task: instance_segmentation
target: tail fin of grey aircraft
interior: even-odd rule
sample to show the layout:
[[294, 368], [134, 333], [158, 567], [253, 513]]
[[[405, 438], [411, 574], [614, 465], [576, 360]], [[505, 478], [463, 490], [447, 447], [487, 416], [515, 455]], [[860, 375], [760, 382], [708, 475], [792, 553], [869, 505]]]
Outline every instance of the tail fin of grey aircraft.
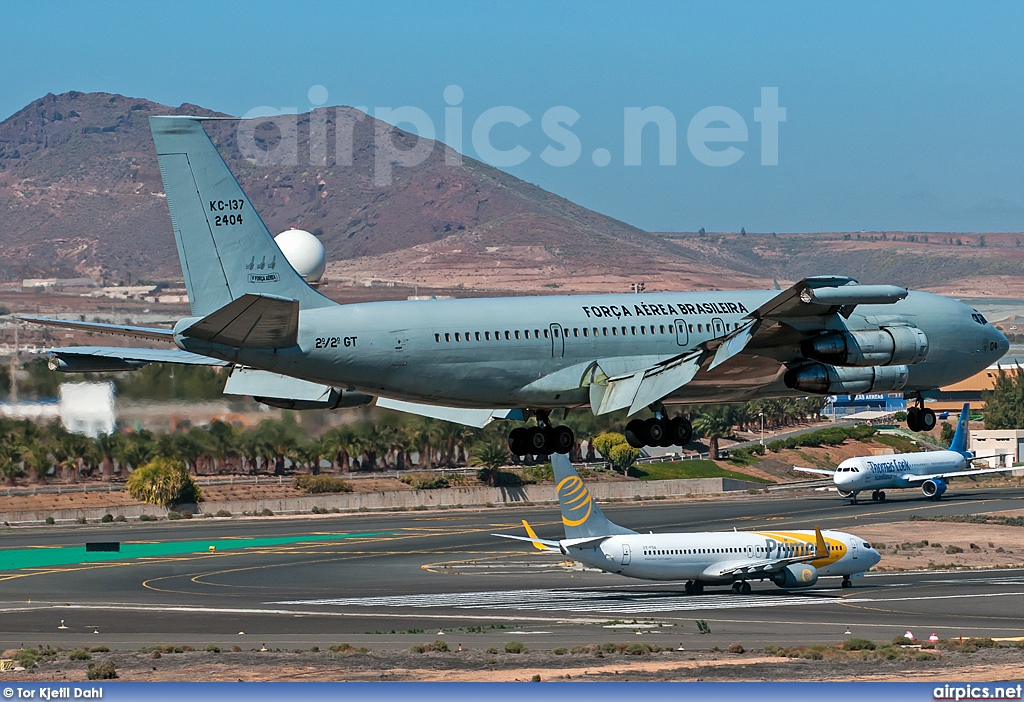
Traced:
[[202, 126], [202, 118], [187, 116], [151, 116], [150, 124], [177, 246], [193, 315], [206, 316], [247, 294], [298, 301], [300, 309], [331, 306], [335, 303], [312, 289], [290, 265]]
[[615, 524], [606, 518], [566, 455], [562, 454], [552, 454], [551, 458], [566, 538], [596, 537], [620, 534], [630, 534], [635, 532]]
[[958, 452], [967, 456], [968, 427], [970, 410], [969, 409], [969, 403], [964, 403], [954, 436], [950, 445], [950, 450]]

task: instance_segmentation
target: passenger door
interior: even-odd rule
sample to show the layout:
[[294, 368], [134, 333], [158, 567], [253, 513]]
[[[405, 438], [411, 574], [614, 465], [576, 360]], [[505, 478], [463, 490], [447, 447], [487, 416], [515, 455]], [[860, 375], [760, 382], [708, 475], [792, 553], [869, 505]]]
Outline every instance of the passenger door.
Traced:
[[677, 344], [682, 347], [686, 347], [688, 344], [688, 329], [685, 320], [678, 319], [674, 322]]
[[551, 324], [549, 329], [552, 347], [552, 358], [560, 358], [564, 357], [564, 339], [561, 326], [558, 324]]
[[622, 565], [627, 565], [630, 563], [631, 557], [629, 544], [623, 542], [622, 547]]
[[858, 559], [858, 543], [856, 538], [852, 537], [849, 541], [851, 557], [854, 561]]

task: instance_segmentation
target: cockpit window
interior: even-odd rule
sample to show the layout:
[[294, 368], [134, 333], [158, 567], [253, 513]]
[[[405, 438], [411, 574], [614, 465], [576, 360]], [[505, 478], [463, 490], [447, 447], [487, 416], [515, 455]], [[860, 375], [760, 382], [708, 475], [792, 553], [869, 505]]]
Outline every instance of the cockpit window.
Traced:
[[971, 315], [973, 320], [980, 324], [984, 325], [988, 324], [987, 320], [979, 313], [975, 310]]
[[863, 542], [863, 547], [866, 549], [870, 549], [871, 547], [869, 543], [867, 542]]

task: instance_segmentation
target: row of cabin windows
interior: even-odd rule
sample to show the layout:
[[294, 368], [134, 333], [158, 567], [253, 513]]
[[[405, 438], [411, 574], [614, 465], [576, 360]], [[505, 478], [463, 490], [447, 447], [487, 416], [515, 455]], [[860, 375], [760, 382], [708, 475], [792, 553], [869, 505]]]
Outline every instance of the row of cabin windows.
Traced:
[[[446, 342], [510, 340], [550, 338], [552, 334], [558, 338], [560, 334], [560, 329], [531, 330], [493, 331], [475, 332], [434, 333], [436, 343]], [[676, 334], [675, 324], [663, 325], [582, 328], [564, 329], [564, 336], [568, 338], [611, 336]], [[697, 332], [702, 334], [704, 325], [697, 324]], [[739, 327], [739, 323], [731, 325], [733, 330]], [[694, 332], [694, 325], [689, 325], [689, 331]], [[707, 332], [712, 330], [711, 325], [707, 325]], [[724, 329], [729, 330], [731, 326], [726, 324]]]
[[[744, 554], [744, 549], [736, 547], [731, 547], [727, 548], [705, 549], [644, 549], [644, 555], [685, 555], [715, 553], [725, 553]], [[785, 547], [792, 551], [796, 555], [814, 555], [809, 543], [800, 545], [793, 545]], [[758, 545], [755, 549], [758, 554], [764, 553], [764, 548]], [[830, 553], [832, 549], [830, 545], [826, 544], [826, 551]]]

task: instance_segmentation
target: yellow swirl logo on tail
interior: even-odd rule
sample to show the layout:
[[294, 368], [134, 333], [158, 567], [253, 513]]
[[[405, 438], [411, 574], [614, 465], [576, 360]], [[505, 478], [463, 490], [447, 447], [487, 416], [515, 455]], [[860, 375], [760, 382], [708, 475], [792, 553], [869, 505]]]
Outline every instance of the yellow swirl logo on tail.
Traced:
[[557, 490], [562, 506], [562, 520], [564, 525], [574, 527], [583, 524], [591, 514], [592, 508], [592, 498], [589, 491], [578, 476], [570, 476], [558, 483]]

